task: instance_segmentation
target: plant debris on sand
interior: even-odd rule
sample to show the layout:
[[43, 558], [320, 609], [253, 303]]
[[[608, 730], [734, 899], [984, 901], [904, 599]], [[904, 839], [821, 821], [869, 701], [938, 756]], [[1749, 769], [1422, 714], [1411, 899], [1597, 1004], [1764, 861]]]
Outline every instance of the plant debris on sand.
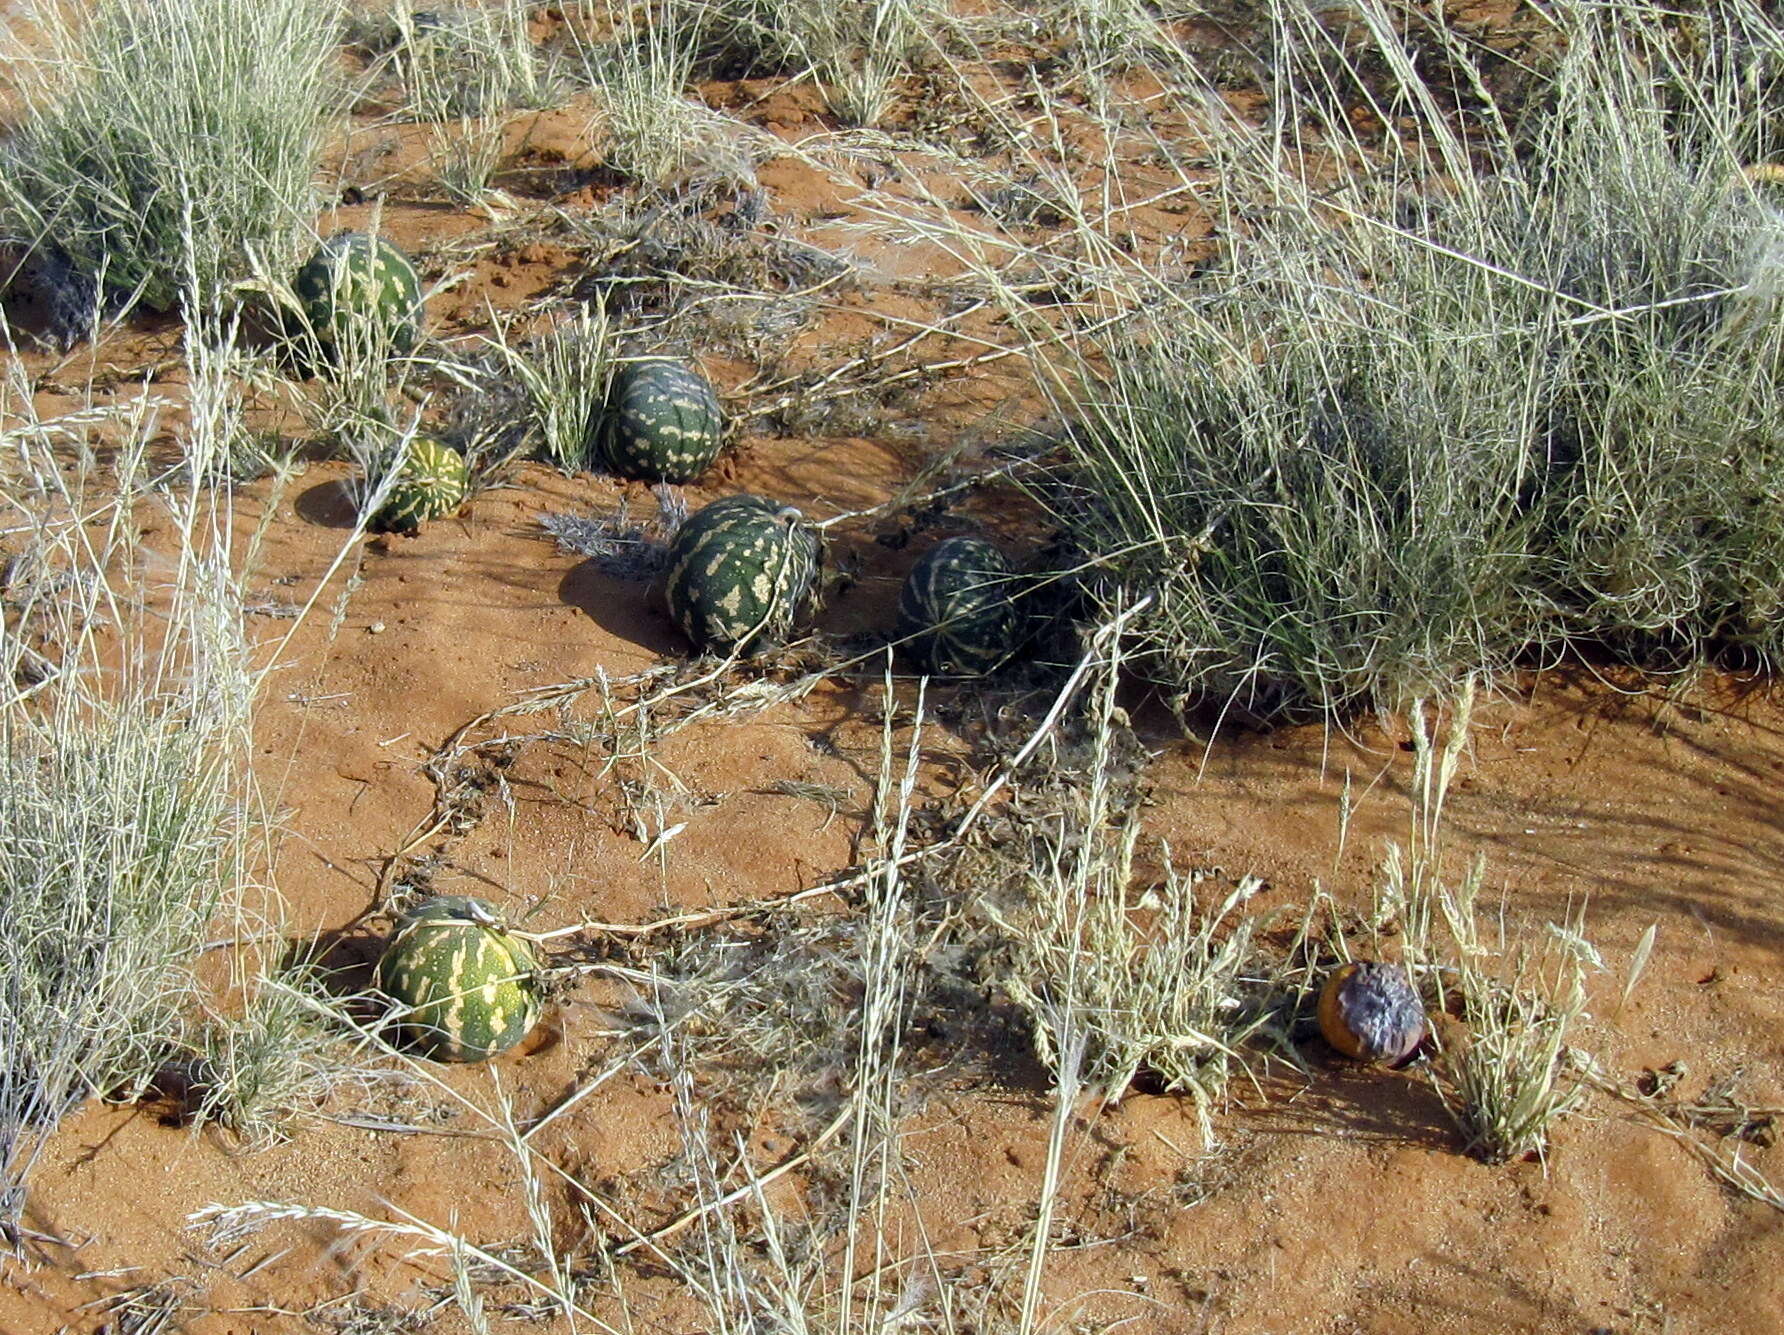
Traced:
[[[1775, 1331], [1784, 1077], [1775, 793], [1784, 720], [1770, 676], [1780, 634], [1784, 25], [1763, 5], [1136, 4], [1126, 0], [577, 3], [102, 0], [17, 18], [0, 176], [7, 365], [0, 396], [0, 1330], [242, 1331], [1162, 1331]], [[357, 259], [393, 281], [353, 310]]]

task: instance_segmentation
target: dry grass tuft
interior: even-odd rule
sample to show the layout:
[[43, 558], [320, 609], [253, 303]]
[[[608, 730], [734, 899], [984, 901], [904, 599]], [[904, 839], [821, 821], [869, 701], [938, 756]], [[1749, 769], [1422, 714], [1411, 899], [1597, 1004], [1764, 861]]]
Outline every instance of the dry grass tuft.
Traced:
[[[1467, 87], [1467, 121], [1445, 112], [1446, 88], [1426, 83], [1404, 35], [1372, 4], [1342, 44], [1311, 9], [1285, 4], [1277, 41], [1319, 55], [1328, 85], [1291, 60], [1278, 70], [1276, 114], [1253, 124], [1181, 70], [1166, 102], [1206, 130], [1208, 177], [1178, 161], [1179, 191], [1206, 197], [1219, 239], [1205, 259], [1134, 249], [1117, 228], [1125, 206], [1072, 188], [1063, 200], [1064, 237], [1039, 247], [1019, 236], [933, 232], [981, 264], [982, 277], [1038, 344], [1067, 332], [1072, 348], [1037, 358], [1040, 386], [1070, 425], [1050, 484], [1035, 489], [1099, 571], [1087, 586], [1105, 613], [1144, 588], [1159, 595], [1139, 629], [1134, 665], [1187, 700], [1210, 697], [1257, 716], [1389, 706], [1577, 644], [1612, 645], [1639, 662], [1664, 664], [1734, 648], [1768, 658], [1776, 651], [1784, 439], [1779, 436], [1784, 339], [1774, 312], [1784, 221], [1742, 170], [1775, 150], [1766, 72], [1784, 58], [1784, 35], [1752, 4], [1729, 5], [1684, 45], [1661, 15], [1561, 4], [1542, 95], [1496, 101], [1467, 47], [1446, 48], [1442, 77]], [[1377, 95], [1413, 127], [1400, 136], [1360, 128], [1340, 110]], [[1036, 149], [1033, 170], [1046, 179], [1054, 166]]]
[[[26, 1178], [55, 1122], [86, 1098], [141, 1092], [183, 1039], [199, 991], [191, 969], [213, 920], [248, 885], [255, 836], [245, 766], [254, 678], [248, 669], [239, 579], [231, 567], [225, 501], [206, 485], [227, 470], [227, 440], [202, 416], [187, 459], [165, 474], [149, 464], [158, 406], [145, 397], [129, 409], [48, 421], [36, 417], [29, 388], [15, 377], [0, 388], [11, 414], [0, 500], [25, 553], [11, 565], [0, 647], [0, 719], [6, 777], [0, 784], [0, 872], [7, 886], [0, 912], [0, 1224], [17, 1221]], [[142, 548], [137, 514], [149, 507], [163, 512], [177, 540], [172, 554]], [[103, 468], [83, 443], [99, 427], [117, 449]]]
[[1460, 1036], [1439, 1049], [1430, 1065], [1433, 1084], [1464, 1138], [1466, 1150], [1491, 1163], [1543, 1152], [1555, 1124], [1579, 1107], [1584, 1092], [1572, 1070], [1569, 1038], [1587, 1018], [1586, 977], [1604, 964], [1583, 932], [1583, 910], [1561, 924], [1549, 923], [1536, 938], [1510, 928], [1503, 908], [1487, 923], [1478, 903], [1485, 876], [1484, 860], [1477, 860], [1458, 877], [1444, 867], [1443, 807], [1467, 737], [1476, 691], [1471, 680], [1455, 701], [1438, 735], [1422, 701], [1410, 713], [1415, 759], [1407, 846], [1390, 846], [1369, 929], [1375, 937], [1391, 934], [1434, 1014], [1459, 1005]]
[[0, 236], [51, 261], [61, 282], [93, 294], [67, 301], [70, 319], [60, 333], [66, 343], [87, 332], [82, 322], [109, 294], [159, 310], [172, 309], [189, 287], [193, 310], [212, 310], [228, 282], [245, 274], [250, 248], [282, 258], [294, 253], [315, 211], [314, 183], [324, 116], [336, 95], [330, 71], [337, 13], [333, 0], [274, 0], [246, 7], [227, 0], [106, 0], [78, 19], [64, 6], [42, 6], [34, 23], [35, 39], [48, 49], [9, 61], [25, 111], [0, 156]]
[[1263, 882], [1246, 876], [1210, 904], [1202, 902], [1205, 875], [1173, 867], [1168, 845], [1157, 849], [1158, 871], [1141, 876], [1141, 805], [1131, 762], [1132, 741], [1118, 717], [1113, 695], [1120, 676], [1120, 656], [1111, 643], [1096, 680], [1080, 774], [1018, 796], [1009, 829], [996, 836], [989, 862], [1008, 864], [988, 882], [985, 856], [967, 863], [982, 893], [1001, 880], [1017, 901], [1007, 908], [989, 895], [986, 909], [1004, 941], [997, 982], [1029, 1019], [1040, 1059], [1057, 1068], [1069, 1055], [1072, 1036], [1081, 1047], [1071, 1064], [1075, 1075], [1113, 1101], [1140, 1077], [1193, 1100], [1206, 1138], [1213, 1140], [1211, 1117], [1234, 1075], [1247, 1068], [1247, 1048], [1265, 1032], [1279, 988], [1243, 908]]

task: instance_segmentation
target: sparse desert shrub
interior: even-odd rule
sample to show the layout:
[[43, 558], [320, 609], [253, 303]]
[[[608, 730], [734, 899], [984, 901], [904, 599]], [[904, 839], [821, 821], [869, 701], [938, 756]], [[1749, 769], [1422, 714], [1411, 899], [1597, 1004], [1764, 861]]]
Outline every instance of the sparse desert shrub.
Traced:
[[817, 317], [822, 292], [854, 282], [853, 265], [847, 259], [764, 226], [766, 196], [754, 183], [748, 157], [714, 164], [724, 170], [679, 192], [673, 207], [618, 196], [604, 209], [574, 219], [577, 244], [598, 247], [602, 256], [577, 283], [572, 294], [577, 300], [600, 302], [616, 326], [648, 326], [648, 345], [657, 349], [692, 349], [749, 358], [779, 368], [795, 333]]
[[517, 334], [515, 320], [498, 319], [481, 341], [485, 350], [462, 367], [464, 386], [446, 409], [447, 428], [459, 438], [484, 440], [498, 458], [524, 453], [544, 460], [568, 475], [591, 466], [591, 431], [598, 425], [619, 344], [603, 302], [596, 299], [554, 313], [542, 329], [528, 337]]
[[1485, 860], [1478, 858], [1459, 874], [1445, 867], [1444, 808], [1471, 722], [1476, 686], [1472, 679], [1464, 685], [1446, 719], [1434, 721], [1421, 700], [1409, 712], [1414, 753], [1408, 841], [1391, 845], [1376, 895], [1372, 927], [1391, 931], [1433, 1014], [1459, 1006], [1461, 1025], [1439, 1044], [1429, 1071], [1434, 1087], [1465, 1139], [1465, 1150], [1491, 1163], [1544, 1151], [1552, 1126], [1575, 1109], [1584, 1097], [1575, 1070], [1569, 1069], [1567, 1040], [1586, 1015], [1585, 977], [1604, 963], [1584, 934], [1582, 911], [1537, 932], [1510, 927], [1502, 905], [1495, 917], [1484, 915], [1478, 902], [1485, 879]]
[[155, 310], [173, 306], [193, 270], [199, 302], [212, 303], [225, 283], [244, 274], [250, 247], [275, 256], [295, 250], [316, 209], [313, 185], [323, 116], [330, 103], [339, 7], [335, 0], [276, 0], [244, 5], [231, 0], [102, 0], [83, 14], [56, 5], [41, 9], [43, 52], [11, 62], [23, 108], [17, 127], [0, 149], [0, 235], [65, 267], [70, 281], [134, 296]]
[[[16, 423], [5, 435], [7, 469], [0, 493], [10, 526], [28, 534], [26, 554], [13, 568], [0, 647], [0, 873], [0, 1134], [0, 1220], [17, 1220], [25, 1179], [55, 1122], [85, 1098], [142, 1088], [182, 1040], [198, 994], [191, 968], [217, 912], [248, 879], [251, 826], [245, 804], [250, 677], [239, 587], [231, 570], [217, 490], [201, 484], [226, 468], [221, 432], [193, 439], [192, 456], [168, 479], [150, 475], [146, 449], [157, 419], [145, 404], [115, 423], [122, 444], [102, 475], [92, 460], [65, 472], [61, 429], [31, 416], [29, 390], [16, 382], [5, 389]], [[138, 547], [138, 506], [165, 506], [180, 544], [177, 555], [158, 560]], [[147, 588], [129, 578], [145, 566], [165, 572]]]
[[808, 924], [790, 918], [771, 922], [769, 931], [746, 934], [712, 934], [669, 943], [652, 957], [650, 982], [624, 1010], [631, 1040], [641, 1048], [660, 1043], [688, 1063], [709, 1097], [747, 1101], [769, 1086], [781, 1097], [811, 1095], [827, 1075], [850, 1065], [859, 1042], [860, 998], [858, 971], [865, 945], [858, 922]]
[[412, 11], [407, 2], [347, 25], [350, 42], [373, 59], [362, 83], [381, 89], [388, 75], [400, 83], [401, 114], [436, 125], [430, 139], [438, 180], [448, 196], [462, 205], [474, 205], [485, 195], [501, 162], [507, 113], [515, 108], [538, 109], [555, 105], [567, 88], [552, 60], [531, 41], [528, 0], [503, 0], [493, 4], [464, 4]]
[[332, 976], [318, 959], [313, 947], [299, 947], [277, 960], [259, 951], [242, 951], [236, 989], [240, 996], [231, 1009], [212, 1016], [198, 1035], [189, 1065], [189, 1113], [196, 1122], [219, 1124], [253, 1148], [281, 1140], [293, 1119], [318, 1105], [343, 1086], [366, 1086], [381, 1078], [362, 1060], [366, 1041], [343, 1016], [342, 999], [331, 991]]
[[[1553, 932], [1536, 952], [1498, 942], [1497, 954], [1510, 962], [1509, 978], [1488, 977], [1471, 958], [1459, 970], [1463, 1015], [1469, 1036], [1456, 1048], [1444, 1052], [1437, 1064], [1436, 1085], [1465, 1140], [1465, 1149], [1490, 1163], [1544, 1152], [1552, 1125], [1580, 1105], [1585, 1091], [1565, 1068], [1569, 1030], [1586, 1014], [1585, 972], [1598, 962], [1578, 933]], [[1464, 899], [1461, 909], [1472, 913], [1473, 904]]]
[[[1309, 701], [1339, 709], [1403, 690], [1428, 689], [1487, 662], [1502, 665], [1527, 632], [1520, 585], [1526, 569], [1517, 479], [1527, 467], [1527, 437], [1518, 431], [1517, 387], [1469, 362], [1494, 358], [1493, 343], [1430, 339], [1420, 310], [1408, 301], [1346, 330], [1332, 298], [1300, 271], [1240, 289], [1225, 310], [1194, 309], [1107, 350], [1109, 370], [1083, 383], [1067, 442], [1066, 486], [1041, 493], [1097, 565], [1084, 584], [1104, 607], [1139, 589], [1160, 595], [1137, 629], [1136, 667], [1185, 695], [1205, 692], [1261, 716]], [[1257, 360], [1246, 350], [1256, 342], [1271, 350]]]
[[569, 474], [590, 465], [593, 428], [603, 409], [616, 352], [603, 304], [580, 305], [576, 313], [523, 348], [515, 348], [502, 339], [492, 340], [492, 347], [524, 390], [531, 409], [529, 426], [544, 457]]
[[1214, 904], [1203, 901], [1199, 875], [1172, 867], [1169, 848], [1158, 850], [1163, 872], [1147, 884], [1140, 873], [1141, 810], [1122, 756], [1125, 725], [1115, 722], [1114, 690], [1120, 676], [1117, 653], [1100, 670], [1082, 777], [1066, 776], [1029, 816], [997, 839], [999, 860], [1013, 860], [1015, 903], [1000, 906], [1001, 895], [985, 895], [985, 909], [1007, 943], [999, 982], [1032, 1025], [1039, 1055], [1063, 1081], [1067, 1072], [1115, 1099], [1142, 1073], [1165, 1089], [1189, 1096], [1201, 1120], [1204, 1138], [1213, 1141], [1211, 1114], [1247, 1058], [1242, 1049], [1269, 1021], [1270, 968], [1253, 942], [1253, 925], [1241, 910], [1263, 883], [1244, 876]]
[[850, 125], [875, 125], [892, 105], [894, 80], [907, 70], [945, 14], [933, 0], [865, 0], [850, 4], [826, 3], [822, 0], [679, 0], [706, 58], [725, 67], [808, 75], [820, 82], [831, 110]]
[[1060, 1064], [1063, 1036], [1074, 1029], [1086, 1039], [1082, 1077], [1114, 1098], [1142, 1074], [1166, 1091], [1188, 1095], [1212, 1140], [1210, 1115], [1245, 1060], [1241, 1046], [1264, 1026], [1265, 1008], [1248, 1004], [1249, 969], [1256, 965], [1249, 924], [1236, 913], [1263, 882], [1246, 877], [1214, 903], [1203, 902], [1193, 874], [1168, 871], [1161, 884], [1135, 898], [1121, 876], [1132, 874], [1136, 828], [1130, 822], [1112, 845], [1093, 852], [1100, 865], [1081, 888], [1075, 871], [1042, 884], [1032, 913], [1007, 918], [1016, 948], [1003, 986], [1031, 1019], [1043, 1062]]
[[[1751, 6], [1733, 6], [1701, 48], [1681, 49], [1657, 15], [1611, 20], [1590, 5], [1559, 6], [1568, 39], [1544, 100], [1490, 117], [1467, 143], [1438, 114], [1421, 121], [1422, 142], [1373, 148], [1309, 94], [1290, 107], [1301, 153], [1285, 153], [1271, 130], [1220, 119], [1218, 182], [1233, 238], [1212, 275], [1190, 282], [1139, 279], [1110, 300], [1144, 312], [1095, 337], [1051, 385], [1069, 426], [1049, 502], [1100, 572], [1088, 585], [1104, 606], [1156, 589], [1156, 604], [1137, 628], [1139, 666], [1185, 698], [1210, 694], [1261, 714], [1403, 701], [1565, 644], [1610, 643], [1646, 661], [1659, 649], [1699, 654], [1735, 642], [1770, 656], [1779, 646], [1778, 589], [1784, 585], [1784, 329], [1776, 318], [1784, 217], [1754, 190], [1742, 168], [1770, 149], [1770, 123], [1753, 66], [1784, 55], [1784, 30]], [[1406, 104], [1435, 111], [1435, 99], [1399, 52]]]
[[[1643, 655], [1667, 644], [1692, 652], [1733, 640], [1771, 656], [1780, 645], [1779, 595], [1784, 573], [1784, 331], [1777, 317], [1784, 275], [1784, 213], [1750, 184], [1742, 168], [1776, 150], [1775, 117], [1753, 93], [1751, 65], [1767, 53], [1738, 54], [1722, 45], [1684, 57], [1651, 22], [1626, 35], [1594, 25], [1577, 37], [1555, 82], [1555, 107], [1531, 127], [1535, 146], [1523, 178], [1483, 184], [1480, 210], [1493, 225], [1483, 257], [1558, 293], [1543, 312], [1551, 328], [1539, 347], [1547, 409], [1531, 511], [1536, 517], [1562, 629], [1571, 637], [1609, 640]], [[1772, 62], [1784, 61], [1784, 29], [1773, 18], [1763, 32]], [[1673, 86], [1683, 80], [1691, 90], [1682, 102]]]
[[440, 128], [432, 138], [436, 178], [448, 198], [463, 207], [472, 207], [480, 203], [491, 190], [496, 173], [501, 165], [504, 146], [503, 127], [499, 122], [491, 121], [482, 124]]
[[407, 111], [419, 120], [438, 120], [491, 116], [512, 108], [540, 108], [552, 105], [563, 90], [555, 72], [529, 37], [527, 0], [501, 0], [491, 4], [448, 5], [413, 11], [408, 4], [397, 4], [386, 13], [349, 26], [355, 44], [385, 58], [403, 82]]
[[585, 80], [596, 89], [605, 118], [608, 164], [647, 186], [659, 186], [692, 158], [699, 137], [697, 122], [701, 110], [686, 97], [693, 70], [692, 34], [688, 31], [681, 5], [667, 1], [649, 6], [642, 16], [625, 16], [609, 4], [608, 15], [613, 31], [612, 40], [600, 45], [582, 45], [579, 49]]

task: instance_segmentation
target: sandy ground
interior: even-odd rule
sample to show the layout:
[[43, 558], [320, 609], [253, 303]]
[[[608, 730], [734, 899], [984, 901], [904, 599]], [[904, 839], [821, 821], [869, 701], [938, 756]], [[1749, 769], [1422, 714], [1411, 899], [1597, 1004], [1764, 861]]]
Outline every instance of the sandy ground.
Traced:
[[[411, 537], [364, 538], [276, 661], [257, 721], [256, 773], [285, 829], [273, 875], [296, 934], [321, 933], [348, 963], [373, 957], [381, 876], [489, 897], [536, 929], [746, 903], [829, 881], [856, 863], [881, 762], [873, 674], [826, 683], [801, 700], [685, 727], [655, 742], [645, 768], [560, 738], [479, 751], [455, 780], [481, 793], [467, 820], [391, 860], [437, 813], [425, 761], [459, 727], [540, 687], [682, 661], [687, 651], [650, 591], [554, 547], [537, 518], [650, 503], [642, 489], [520, 462], [454, 517]], [[1049, 1330], [1280, 1332], [1777, 1332], [1784, 1321], [1784, 1215], [1717, 1184], [1699, 1159], [1601, 1094], [1559, 1126], [1546, 1158], [1490, 1167], [1471, 1159], [1422, 1074], [1357, 1069], [1310, 1039], [1305, 1076], [1278, 1062], [1236, 1086], [1207, 1146], [1185, 1100], [1136, 1091], [1112, 1108], [1085, 1101], [1071, 1123], [1046, 1285]], [[1453, 866], [1486, 857], [1488, 896], [1524, 932], [1579, 909], [1605, 961], [1577, 1044], [1620, 1081], [1682, 1061], [1681, 1098], [1731, 1076], [1748, 1106], [1784, 1105], [1784, 904], [1775, 784], [1784, 770], [1784, 709], [1771, 686], [1709, 675], [1673, 684], [1576, 668], [1505, 683], [1481, 705], [1447, 815]], [[1, 1263], [0, 1330], [258, 1332], [411, 1330], [401, 1313], [434, 1311], [432, 1331], [465, 1328], [438, 1299], [449, 1271], [439, 1256], [404, 1259], [410, 1239], [351, 1238], [324, 1218], [277, 1224], [238, 1247], [211, 1248], [187, 1220], [206, 1205], [266, 1201], [428, 1222], [493, 1250], [531, 1235], [514, 1155], [458, 1097], [489, 1109], [499, 1089], [522, 1126], [553, 1108], [618, 1051], [614, 1020], [629, 987], [599, 976], [574, 984], [535, 1040], [485, 1067], [438, 1069], [430, 1086], [335, 1100], [279, 1146], [248, 1151], [155, 1105], [89, 1106], [62, 1127], [32, 1182], [24, 1254]], [[1132, 702], [1154, 801], [1146, 820], [1180, 864], [1264, 876], [1255, 911], [1293, 910], [1321, 886], [1345, 906], [1365, 904], [1387, 839], [1405, 837], [1412, 755], [1405, 723], [1187, 733], [1139, 694]], [[998, 1044], [940, 1043], [903, 1130], [905, 1208], [889, 1223], [893, 1255], [933, 1254], [949, 1274], [1008, 1282], [1039, 1194], [1053, 1109], [1047, 1077], [1013, 1027]], [[788, 366], [816, 365], [936, 311], [946, 258], [916, 246], [870, 248], [813, 91], [741, 84], [704, 89], [710, 104], [745, 109], [774, 237], [855, 254], [863, 279], [779, 351]], [[756, 420], [689, 501], [757, 489], [825, 518], [881, 504], [943, 452], [1025, 412], [1009, 362], [937, 376], [922, 398], [887, 406], [881, 422], [785, 433]], [[467, 275], [429, 309], [442, 338], [475, 334], [488, 304], [526, 317], [587, 279], [590, 253], [423, 197], [397, 177], [381, 206], [383, 228], [431, 267]], [[646, 1228], [685, 1210], [673, 1081], [640, 1060], [549, 1125], [533, 1147]], [[348, 538], [347, 466], [327, 461], [241, 489], [240, 532], [265, 526], [251, 591], [270, 607], [308, 596]], [[935, 537], [991, 521], [1013, 543], [1024, 533], [1009, 498], [992, 493], [922, 529], [898, 510], [841, 524], [832, 551], [856, 572], [820, 623], [839, 637], [884, 625], [904, 570]], [[503, 187], [524, 202], [589, 217], [621, 189], [600, 174], [585, 118], [573, 110], [517, 118]], [[97, 373], [100, 396], [138, 392], [128, 372], [177, 355], [177, 331], [135, 328], [67, 361], [31, 353], [41, 409], [69, 405]], [[930, 799], [977, 791], [974, 744], [997, 687], [942, 687], [924, 778]], [[760, 1171], [798, 1153], [837, 1106], [820, 1098], [735, 1127]], [[632, 1330], [709, 1330], [661, 1268], [631, 1261]], [[409, 130], [364, 130], [354, 147], [401, 169], [417, 152]], [[1702, 1136], [1700, 1142], [1784, 1181], [1784, 1149]], [[590, 1241], [562, 1178], [544, 1185], [569, 1252]], [[727, 391], [761, 370], [729, 348], [702, 360]], [[776, 1188], [787, 1208], [814, 1208], [825, 1179], [814, 1171]], [[1203, 223], [1159, 207], [1134, 227], [1195, 232]], [[983, 345], [937, 337], [917, 360], [973, 356]], [[1633, 953], [1651, 925], [1655, 944], [1636, 988], [1622, 998]], [[263, 614], [251, 629], [271, 654], [292, 623]], [[832, 790], [836, 809], [776, 787], [787, 779]], [[1358, 806], [1341, 846], [1340, 802], [1348, 774]], [[318, 221], [321, 231], [364, 221], [356, 203]], [[918, 191], [927, 168], [882, 154]], [[677, 823], [685, 828], [656, 855], [650, 839]], [[168, 1325], [143, 1325], [154, 1301], [169, 1307]]]

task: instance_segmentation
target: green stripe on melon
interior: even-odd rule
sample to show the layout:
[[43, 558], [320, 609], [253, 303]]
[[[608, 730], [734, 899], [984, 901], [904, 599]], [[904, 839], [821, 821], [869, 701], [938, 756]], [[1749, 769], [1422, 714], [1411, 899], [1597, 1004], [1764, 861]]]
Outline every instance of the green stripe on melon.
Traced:
[[396, 1016], [407, 1042], [421, 1054], [443, 1062], [472, 1062], [487, 1059], [518, 1044], [536, 1024], [542, 1006], [537, 982], [538, 960], [530, 944], [507, 930], [493, 908], [484, 901], [462, 896], [442, 896], [427, 901], [399, 921], [376, 968], [376, 986], [401, 1007]]
[[676, 535], [667, 560], [666, 598], [671, 617], [701, 651], [742, 652], [781, 643], [813, 600], [822, 550], [817, 530], [804, 522], [798, 510], [763, 497], [745, 494], [716, 500], [688, 519]]
[[725, 420], [714, 389], [698, 370], [682, 362], [659, 358], [625, 364], [616, 374], [609, 396], [604, 425], [598, 436], [606, 467], [620, 476], [656, 482], [686, 483], [694, 481], [712, 464], [721, 447]]
[[423, 522], [452, 514], [462, 505], [468, 492], [469, 474], [464, 458], [449, 446], [431, 437], [417, 436], [408, 443], [399, 476], [373, 521], [373, 527], [392, 532], [414, 532]]

